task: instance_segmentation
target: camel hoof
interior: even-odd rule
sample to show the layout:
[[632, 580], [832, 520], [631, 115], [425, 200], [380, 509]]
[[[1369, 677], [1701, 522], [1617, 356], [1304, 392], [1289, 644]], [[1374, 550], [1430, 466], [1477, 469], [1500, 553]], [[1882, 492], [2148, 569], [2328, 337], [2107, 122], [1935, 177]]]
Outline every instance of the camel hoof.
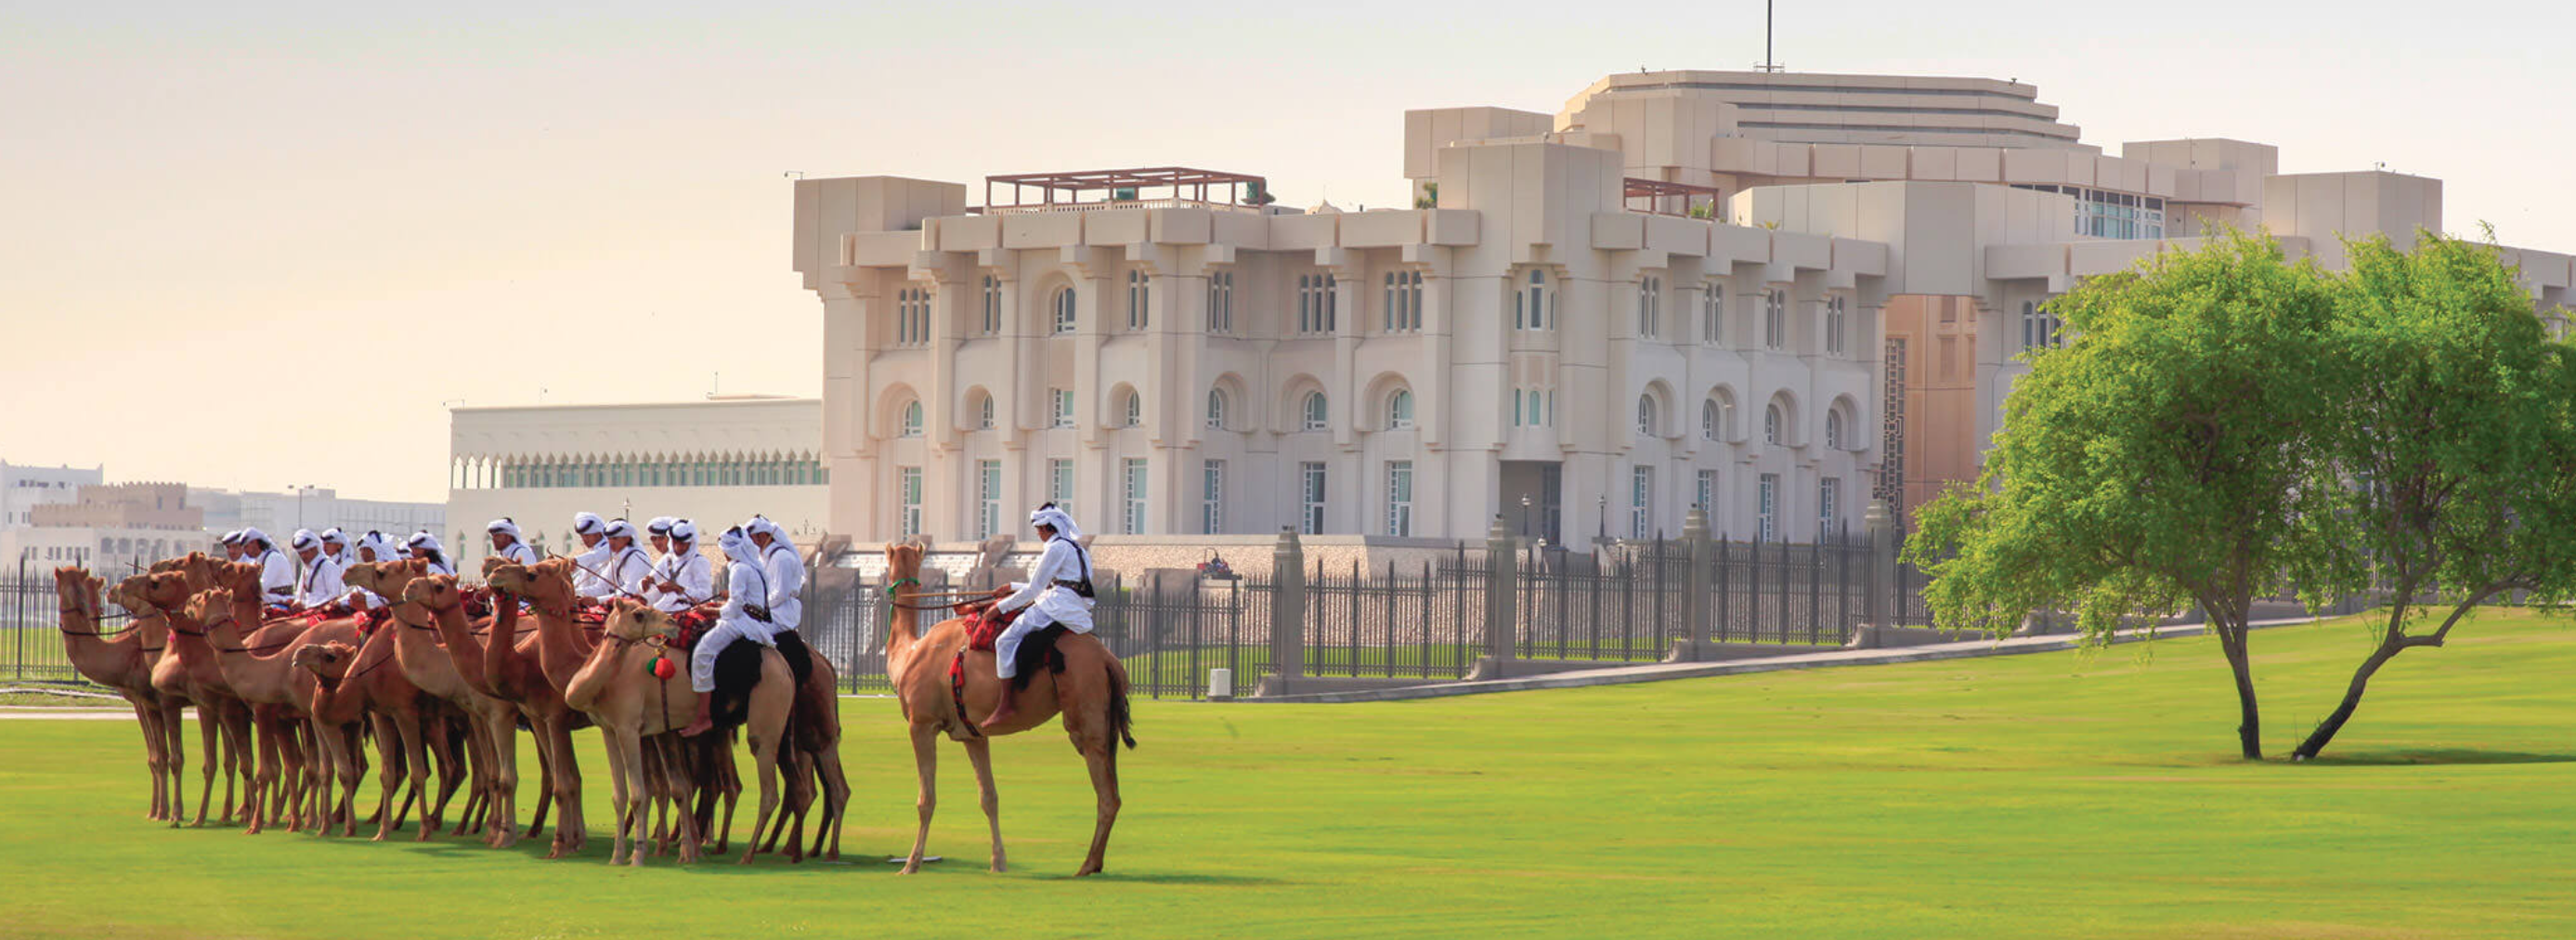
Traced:
[[910, 875], [915, 874], [919, 871], [918, 862], [907, 862], [907, 864], [900, 870], [898, 874], [905, 875]]

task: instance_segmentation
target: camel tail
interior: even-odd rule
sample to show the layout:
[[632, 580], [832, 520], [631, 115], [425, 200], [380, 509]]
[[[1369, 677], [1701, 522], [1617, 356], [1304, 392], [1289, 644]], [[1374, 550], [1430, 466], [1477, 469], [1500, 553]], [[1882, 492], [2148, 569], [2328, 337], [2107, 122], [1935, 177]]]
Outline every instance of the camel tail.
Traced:
[[1132, 734], [1132, 714], [1129, 702], [1129, 680], [1123, 664], [1112, 658], [1108, 662], [1112, 693], [1109, 705], [1109, 718], [1117, 734], [1128, 749], [1135, 749], [1138, 743]]

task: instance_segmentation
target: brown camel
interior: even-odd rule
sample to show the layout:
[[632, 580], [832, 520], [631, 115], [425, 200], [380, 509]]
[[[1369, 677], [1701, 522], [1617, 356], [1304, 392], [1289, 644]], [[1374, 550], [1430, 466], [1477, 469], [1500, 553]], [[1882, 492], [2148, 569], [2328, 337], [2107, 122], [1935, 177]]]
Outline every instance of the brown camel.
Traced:
[[[967, 651], [962, 707], [950, 684], [949, 667], [969, 644], [966, 619], [949, 619], [920, 632], [918, 611], [903, 605], [907, 596], [919, 596], [920, 546], [890, 543], [887, 548], [887, 585], [913, 584], [911, 592], [897, 590], [887, 641], [888, 673], [907, 718], [920, 781], [918, 802], [919, 830], [902, 872], [918, 871], [936, 801], [936, 737], [944, 731], [962, 743], [975, 770], [991, 837], [991, 869], [999, 873], [1008, 867], [998, 825], [998, 797], [992, 777], [988, 735], [1011, 734], [1037, 727], [1061, 711], [1066, 732], [1088, 765], [1097, 801], [1095, 829], [1088, 853], [1076, 877], [1102, 872], [1106, 845], [1121, 805], [1116, 764], [1118, 742], [1133, 748], [1127, 699], [1128, 680], [1122, 665], [1106, 646], [1089, 634], [1065, 633], [1054, 643], [1066, 666], [1059, 676], [1041, 668], [1029, 677], [1028, 687], [1015, 693], [997, 676], [991, 651]], [[1016, 694], [1017, 716], [998, 728], [977, 727], [998, 706], [1002, 694]]]
[[[150, 714], [151, 730], [159, 737], [162, 765], [167, 776], [161, 788], [166, 791], [164, 818], [174, 827], [179, 826], [184, 808], [184, 711], [191, 703], [179, 692], [165, 692], [151, 683], [169, 647], [168, 618], [148, 602], [152, 574], [135, 574], [124, 579], [108, 592], [108, 598], [127, 611], [132, 618], [128, 628], [140, 640], [144, 672], [141, 678], [156, 707]], [[210, 719], [201, 722], [201, 730], [211, 742], [218, 723]], [[207, 769], [210, 775], [216, 763], [209, 751]], [[174, 595], [173, 603], [185, 602]]]
[[[427, 693], [413, 683], [397, 659], [404, 624], [389, 617], [358, 651], [360, 676], [376, 711], [392, 717], [404, 756], [399, 766], [389, 757], [386, 761], [388, 774], [398, 766], [408, 769], [411, 793], [393, 819], [381, 824], [378, 840], [400, 827], [400, 819], [416, 797], [424, 810], [419, 838], [425, 840], [433, 836], [450, 800], [467, 777], [466, 757], [472, 732], [465, 715], [443, 699]], [[344, 584], [396, 601], [411, 581], [426, 573], [426, 563], [416, 560], [352, 564], [344, 571]], [[424, 788], [433, 760], [439, 780], [434, 801]], [[459, 835], [471, 829], [460, 826]]]
[[[272, 822], [285, 816], [289, 804], [298, 805], [318, 785], [322, 769], [318, 742], [311, 742], [311, 729], [298, 710], [288, 705], [251, 701], [249, 696], [242, 696], [250, 709], [252, 725], [259, 730], [259, 770], [253, 777], [253, 789], [266, 794], [267, 805], [258, 809], [259, 818]], [[233, 620], [248, 634], [245, 642], [265, 651], [274, 651], [301, 634], [306, 625], [297, 620], [264, 625], [259, 566], [243, 561], [214, 566], [214, 583], [231, 592]], [[300, 816], [289, 820], [291, 832], [301, 823]], [[257, 785], [262, 778], [272, 782], [265, 789]]]
[[[288, 831], [308, 830], [327, 834], [331, 820], [344, 803], [333, 800], [331, 783], [335, 777], [344, 792], [354, 793], [362, 772], [356, 752], [358, 733], [353, 725], [324, 724], [314, 719], [314, 697], [319, 687], [311, 673], [293, 668], [291, 649], [307, 643], [330, 641], [355, 646], [360, 637], [356, 623], [349, 619], [328, 620], [307, 626], [291, 623], [276, 625], [291, 628], [278, 635], [253, 642], [244, 637], [233, 592], [222, 586], [197, 594], [186, 607], [185, 615], [210, 643], [226, 683], [245, 701], [279, 708], [286, 721], [304, 725], [316, 746], [301, 769], [290, 762], [286, 784], [293, 787]], [[310, 788], [294, 783], [300, 769], [317, 777]], [[354, 819], [350, 819], [347, 834], [354, 835]], [[264, 636], [280, 632], [273, 628], [261, 631]], [[253, 830], [264, 820], [255, 817]]]
[[[413, 579], [405, 588], [393, 615], [405, 625], [396, 654], [405, 673], [424, 691], [452, 703], [472, 716], [489, 773], [477, 777], [486, 790], [488, 840], [494, 848], [507, 848], [521, 837], [515, 814], [518, 783], [516, 731], [518, 706], [484, 692], [483, 648], [463, 610], [463, 595], [452, 575], [429, 575]], [[444, 646], [431, 644], [428, 637], [434, 633]]]
[[252, 748], [256, 717], [249, 704], [233, 693], [222, 675], [202, 630], [185, 619], [184, 606], [193, 593], [185, 576], [167, 573], [151, 575], [143, 600], [166, 621], [169, 629], [168, 648], [154, 667], [155, 688], [187, 699], [198, 707], [202, 741], [208, 755], [200, 806], [194, 824], [203, 826], [207, 813], [206, 800], [211, 796], [215, 755], [215, 735], [206, 733], [209, 725], [221, 732], [221, 753], [226, 786], [221, 822], [230, 823], [238, 811], [246, 824], [255, 811], [253, 791], [257, 770]]
[[[684, 653], [664, 646], [678, 629], [667, 614], [622, 598], [613, 604], [602, 640], [566, 691], [566, 702], [590, 714], [622, 756], [618, 763], [626, 775], [611, 789], [618, 819], [610, 862], [640, 865], [646, 766], [643, 738], [674, 732], [697, 719], [697, 695], [690, 689]], [[777, 762], [795, 696], [793, 673], [773, 649], [761, 648], [761, 676], [749, 694], [749, 714], [744, 727], [759, 775], [762, 799], [753, 832], [759, 833], [779, 804]], [[701, 840], [693, 813], [681, 813], [680, 862], [695, 862]], [[674, 659], [668, 678], [657, 678], [649, 666], [658, 655]], [[739, 862], [747, 864], [760, 847], [750, 845]], [[798, 845], [790, 847], [792, 857], [801, 857]]]
[[487, 583], [496, 591], [496, 619], [492, 637], [517, 636], [520, 598], [530, 598], [536, 621], [534, 635], [511, 642], [485, 642], [483, 672], [488, 692], [518, 705], [527, 718], [544, 764], [546, 785], [561, 814], [548, 858], [579, 853], [588, 835], [581, 810], [581, 779], [571, 733], [592, 724], [587, 715], [564, 704], [563, 691], [595, 645], [574, 620], [569, 559], [553, 559], [531, 568], [510, 564], [486, 565]]
[[145, 740], [147, 766], [154, 782], [147, 819], [158, 821], [177, 818], [169, 766], [169, 733], [165, 718], [178, 710], [175, 704], [164, 708], [164, 697], [151, 685], [151, 663], [162, 643], [148, 643], [142, 617], [121, 631], [103, 632], [102, 580], [82, 568], [66, 565], [55, 570], [60, 618], [58, 626], [70, 664], [85, 678], [115, 691], [131, 704]]

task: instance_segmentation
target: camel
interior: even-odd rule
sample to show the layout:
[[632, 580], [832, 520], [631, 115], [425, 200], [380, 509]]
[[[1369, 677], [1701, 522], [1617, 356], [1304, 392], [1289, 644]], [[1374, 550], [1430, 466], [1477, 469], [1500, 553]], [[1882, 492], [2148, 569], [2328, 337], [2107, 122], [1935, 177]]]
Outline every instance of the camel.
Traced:
[[[393, 615], [404, 627], [397, 646], [397, 660], [408, 677], [426, 693], [442, 698], [466, 712], [472, 722], [479, 765], [490, 771], [477, 774], [477, 785], [485, 793], [487, 842], [494, 848], [508, 848], [522, 836], [516, 825], [516, 740], [517, 706], [481, 691], [483, 652], [463, 611], [463, 595], [452, 575], [415, 576], [405, 587]], [[434, 645], [429, 636], [435, 635], [441, 643]]]
[[253, 780], [257, 771], [251, 748], [255, 717], [248, 703], [236, 696], [225, 682], [202, 632], [184, 620], [183, 606], [193, 594], [188, 577], [174, 573], [152, 574], [139, 601], [168, 622], [168, 648], [154, 667], [154, 688], [187, 699], [198, 707], [202, 745], [207, 755], [200, 805], [193, 824], [204, 826], [215, 771], [217, 732], [221, 731], [221, 755], [226, 791], [221, 822], [230, 824], [238, 810], [246, 824], [253, 813]]
[[[425, 693], [396, 662], [403, 629], [401, 621], [388, 619], [357, 652], [363, 684], [375, 709], [392, 720], [402, 756], [398, 763], [389, 751], [385, 761], [387, 775], [407, 769], [411, 791], [392, 819], [382, 821], [376, 840], [381, 840], [400, 827], [402, 818], [416, 798], [423, 808], [420, 840], [433, 837], [447, 805], [465, 778], [467, 740], [473, 735], [465, 718], [444, 699]], [[426, 572], [426, 563], [415, 560], [352, 564], [344, 571], [344, 583], [384, 598], [401, 598], [404, 587]], [[439, 781], [434, 801], [425, 788], [433, 757]], [[471, 829], [460, 824], [459, 835]], [[384, 786], [389, 792], [393, 785], [389, 780]]]
[[[361, 637], [355, 621], [343, 618], [306, 626], [290, 623], [281, 637], [274, 628], [261, 631], [265, 638], [254, 642], [244, 638], [235, 597], [229, 588], [219, 587], [198, 593], [185, 608], [185, 616], [213, 646], [218, 668], [230, 688], [245, 701], [279, 708], [288, 729], [302, 723], [316, 745], [305, 766], [318, 777], [309, 788], [293, 781], [274, 781], [292, 788], [288, 831], [306, 830], [327, 834], [330, 822], [346, 801], [334, 801], [331, 783], [335, 776], [345, 794], [353, 794], [363, 772], [356, 753], [360, 738], [352, 725], [323, 723], [312, 718], [318, 684], [310, 673], [293, 668], [290, 649], [309, 642], [331, 641], [354, 646]], [[354, 835], [354, 818], [347, 821], [347, 834]], [[255, 832], [264, 819], [255, 816], [251, 827]], [[290, 777], [303, 768], [289, 766]]]
[[154, 781], [147, 819], [157, 821], [177, 819], [176, 778], [170, 768], [170, 745], [176, 738], [171, 725], [177, 720], [178, 699], [163, 695], [152, 686], [152, 661], [166, 642], [166, 636], [155, 642], [143, 629], [149, 617], [140, 617], [122, 631], [102, 631], [101, 579], [80, 567], [64, 566], [55, 570], [60, 620], [58, 626], [70, 664], [86, 679], [114, 690], [131, 704], [144, 737], [147, 767]]
[[[904, 596], [919, 596], [920, 546], [890, 543], [887, 547], [887, 585], [914, 585], [909, 595], [898, 593], [887, 636], [888, 673], [908, 721], [920, 785], [918, 801], [919, 830], [902, 872], [918, 872], [936, 802], [937, 735], [944, 731], [962, 743], [975, 770], [991, 839], [991, 871], [1008, 870], [998, 823], [998, 797], [992, 776], [988, 735], [1009, 734], [1036, 728], [1061, 711], [1067, 734], [1088, 765], [1097, 803], [1095, 829], [1086, 859], [1076, 872], [1078, 878], [1103, 871], [1106, 844], [1121, 805], [1116, 764], [1118, 742], [1132, 749], [1126, 672], [1104, 644], [1089, 634], [1064, 633], [1054, 643], [1066, 666], [1059, 676], [1041, 668], [1029, 680], [1027, 688], [1014, 693], [997, 676], [991, 651], [967, 651], [963, 703], [952, 690], [948, 668], [969, 645], [966, 619], [953, 617], [921, 632], [918, 610], [905, 605]], [[1002, 694], [1017, 694], [1018, 716], [998, 728], [978, 728], [980, 721], [998, 707]]]
[[[318, 785], [321, 771], [319, 742], [310, 742], [311, 729], [298, 710], [284, 704], [250, 701], [250, 696], [241, 696], [251, 711], [251, 724], [259, 730], [259, 766], [252, 778], [252, 801], [266, 793], [267, 805], [252, 808], [259, 819], [270, 822], [285, 816], [289, 805], [298, 805]], [[305, 630], [300, 620], [264, 625], [259, 565], [237, 562], [212, 566], [214, 583], [230, 592], [233, 621], [250, 633], [243, 642], [264, 652], [279, 650]], [[206, 655], [196, 644], [182, 644], [182, 654]], [[290, 818], [289, 831], [295, 831], [303, 820]], [[250, 826], [248, 833], [261, 831], [259, 826]]]
[[[496, 592], [496, 622], [483, 650], [483, 689], [496, 697], [517, 704], [528, 720], [544, 765], [547, 790], [561, 813], [548, 858], [577, 854], [587, 840], [581, 807], [581, 780], [571, 733], [592, 723], [587, 715], [564, 704], [563, 691], [595, 645], [574, 621], [569, 559], [554, 559], [530, 568], [512, 564], [486, 565], [487, 582]], [[537, 623], [534, 638], [504, 643], [499, 638], [516, 636], [521, 597], [530, 598]]]
[[[631, 600], [620, 599], [613, 603], [602, 640], [566, 690], [567, 703], [590, 714], [622, 757], [615, 763], [624, 771], [611, 790], [618, 820], [609, 862], [640, 866], [646, 767], [643, 739], [679, 730], [697, 718], [697, 696], [690, 688], [681, 651], [663, 646], [678, 628], [668, 615]], [[749, 693], [749, 716], [744, 726], [760, 777], [761, 803], [753, 831], [758, 834], [779, 806], [777, 762], [795, 696], [793, 673], [775, 650], [762, 647], [760, 677]], [[680, 813], [680, 862], [695, 862], [701, 840], [693, 813]], [[657, 677], [648, 667], [657, 655], [676, 660], [667, 677]], [[739, 859], [747, 865], [760, 848], [754, 843]], [[790, 845], [791, 856], [802, 858], [798, 846]]]

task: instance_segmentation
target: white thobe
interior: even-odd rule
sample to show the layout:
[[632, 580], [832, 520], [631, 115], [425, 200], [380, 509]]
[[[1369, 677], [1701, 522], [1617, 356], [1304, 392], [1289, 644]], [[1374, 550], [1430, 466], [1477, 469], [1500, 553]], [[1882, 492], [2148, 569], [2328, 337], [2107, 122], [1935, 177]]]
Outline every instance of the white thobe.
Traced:
[[801, 592], [803, 573], [801, 558], [794, 548], [775, 540], [763, 557], [767, 580], [766, 603], [775, 631], [796, 630], [801, 622]]
[[328, 605], [348, 591], [343, 582], [341, 565], [329, 555], [317, 552], [315, 559], [307, 566], [296, 594], [296, 604], [308, 608]]
[[1019, 616], [996, 640], [997, 669], [1002, 679], [1016, 676], [1016, 653], [1026, 636], [1049, 625], [1061, 624], [1071, 633], [1090, 633], [1094, 627], [1091, 615], [1093, 600], [1055, 583], [1059, 580], [1072, 581], [1087, 580], [1092, 572], [1084, 550], [1067, 538], [1050, 539], [1026, 582], [1012, 582], [1013, 593], [996, 606], [1002, 611], [1022, 610]]
[[747, 639], [765, 646], [775, 646], [773, 626], [751, 616], [744, 608], [762, 595], [763, 575], [756, 564], [737, 562], [728, 568], [728, 598], [720, 610], [717, 626], [698, 640], [691, 656], [691, 679], [693, 692], [711, 692], [714, 688], [713, 668], [722, 650], [736, 638]]
[[615, 595], [614, 585], [603, 577], [612, 553], [604, 537], [597, 545], [574, 556], [575, 568], [573, 575], [576, 592], [579, 596], [596, 598]]
[[644, 551], [631, 545], [621, 552], [614, 552], [600, 573], [616, 588], [610, 594], [636, 597], [640, 599], [644, 597], [644, 587], [654, 566]]
[[[656, 609], [674, 613], [692, 608], [713, 597], [714, 589], [711, 562], [703, 554], [692, 552], [668, 554], [654, 577], [656, 585], [646, 591]], [[675, 592], [660, 589], [657, 584], [663, 580], [681, 585], [681, 590]]]
[[262, 606], [279, 606], [291, 604], [297, 599], [297, 574], [295, 561], [281, 551], [271, 548], [253, 560], [261, 566]]

